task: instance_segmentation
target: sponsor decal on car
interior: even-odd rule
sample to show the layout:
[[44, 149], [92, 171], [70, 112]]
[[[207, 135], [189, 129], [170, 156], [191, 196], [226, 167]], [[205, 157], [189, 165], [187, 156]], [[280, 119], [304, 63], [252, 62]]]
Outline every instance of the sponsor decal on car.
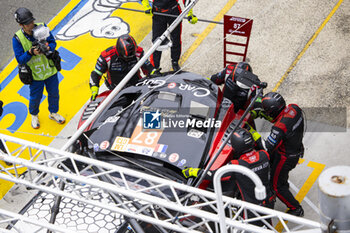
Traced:
[[130, 139], [130, 138], [123, 137], [117, 136], [112, 146], [111, 145], [111, 150], [118, 151], [122, 151], [120, 152], [126, 151], [127, 146]]
[[97, 143], [96, 142], [93, 146], [93, 148], [95, 152], [99, 151], [99, 144]]
[[174, 162], [178, 161], [179, 157], [179, 154], [175, 153], [173, 153], [169, 155], [169, 158], [168, 158], [171, 163], [176, 163]]
[[155, 147], [155, 152], [164, 153], [165, 153], [168, 147], [168, 145], [161, 144], [157, 144], [156, 149]]
[[151, 89], [156, 88], [162, 86], [166, 83], [166, 81], [161, 79], [146, 79], [141, 82], [137, 83], [135, 86], [146, 86]]
[[[178, 85], [175, 83], [173, 82], [168, 84], [168, 88], [172, 89], [176, 87], [180, 90], [184, 91], [188, 91], [192, 93], [195, 97], [205, 97], [209, 95], [211, 93], [209, 89], [203, 87], [199, 87], [188, 84], [185, 84], [181, 83]], [[157, 88], [165, 85], [166, 83], [166, 81], [165, 80], [155, 79], [157, 80], [153, 79], [149, 80], [145, 79], [145, 80], [136, 84], [136, 86], [146, 86], [151, 89]]]
[[148, 156], [152, 156], [152, 155], [154, 151], [154, 149], [150, 147], [141, 146], [130, 144], [129, 143], [126, 147], [126, 151], [135, 153], [140, 154], [146, 155]]
[[187, 134], [187, 136], [195, 138], [201, 138], [204, 133], [204, 132], [194, 129], [190, 129]]
[[180, 166], [184, 166], [182, 165], [186, 164], [187, 160], [186, 162], [186, 159], [182, 159], [177, 165], [179, 167]]
[[104, 123], [114, 123], [118, 121], [120, 117], [121, 116], [111, 116], [107, 118]]
[[168, 85], [169, 90], [170, 89], [172, 89], [176, 87], [176, 83], [174, 82], [170, 83]]
[[158, 141], [163, 131], [161, 130], [143, 130], [142, 121], [142, 119], [140, 118], [128, 143], [126, 146], [126, 151], [145, 155], [152, 156], [154, 151], [158, 144]]
[[181, 84], [181, 82], [179, 88], [181, 90], [185, 90], [190, 91], [192, 92], [194, 96], [199, 97], [205, 97], [209, 95], [210, 93], [210, 91], [206, 88], [193, 86], [188, 84]]
[[100, 143], [100, 149], [102, 150], [106, 150], [109, 146], [110, 145], [109, 141], [104, 141]]

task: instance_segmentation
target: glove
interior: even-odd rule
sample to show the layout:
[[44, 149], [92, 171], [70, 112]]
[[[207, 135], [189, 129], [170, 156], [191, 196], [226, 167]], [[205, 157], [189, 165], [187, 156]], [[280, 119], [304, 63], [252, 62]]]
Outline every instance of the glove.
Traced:
[[259, 115], [260, 111], [258, 110], [251, 110], [250, 113], [253, 120], [259, 117]]
[[262, 102], [262, 98], [260, 97], [258, 97], [254, 103], [253, 108], [254, 109], [250, 111], [250, 113], [253, 119], [255, 119], [261, 116], [259, 116], [259, 115], [261, 111], [263, 111], [262, 105], [261, 100]]
[[259, 117], [262, 118], [266, 119], [268, 121], [272, 122], [273, 118], [267, 115], [266, 115], [264, 111], [259, 111]]
[[261, 136], [250, 124], [246, 123], [244, 124], [248, 127], [247, 128], [252, 135], [254, 140], [254, 141], [258, 141], [261, 137]]
[[161, 68], [156, 69], [155, 67], [151, 72], [150, 75], [160, 75], [161, 73], [160, 72]]
[[191, 9], [188, 14], [187, 17], [189, 18], [187, 18], [190, 23], [192, 24], [196, 24], [198, 22], [198, 18], [193, 14], [193, 10]]
[[199, 168], [185, 167], [182, 171], [183, 175], [185, 178], [196, 177], [200, 174], [198, 173], [203, 169]]
[[142, 0], [142, 6], [143, 4], [145, 14], [152, 16], [153, 16], [152, 7], [150, 5], [148, 0]]
[[255, 102], [253, 108], [254, 109], [250, 111], [252, 118], [255, 119], [259, 117], [259, 118], [263, 118], [271, 122], [273, 119], [270, 117], [265, 113], [261, 102], [262, 98], [260, 97], [258, 97]]
[[97, 86], [91, 86], [90, 90], [91, 88], [91, 94], [92, 92], [91, 96], [91, 100], [94, 101], [95, 100], [97, 95], [98, 95], [99, 89], [99, 87]]
[[253, 120], [257, 118], [264, 118], [266, 120], [271, 122], [273, 119], [274, 118], [270, 117], [267, 115], [266, 114], [263, 110], [251, 110], [250, 113]]
[[255, 148], [259, 150], [266, 150], [264, 143], [260, 134], [251, 126], [247, 123], [245, 123], [245, 125], [249, 131], [252, 135], [253, 138], [255, 142]]

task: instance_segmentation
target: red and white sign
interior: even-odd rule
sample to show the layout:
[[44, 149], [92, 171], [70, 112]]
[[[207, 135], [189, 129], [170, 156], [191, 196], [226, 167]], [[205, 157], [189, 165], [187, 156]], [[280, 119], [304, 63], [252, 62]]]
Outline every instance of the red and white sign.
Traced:
[[224, 67], [230, 64], [236, 64], [246, 60], [247, 51], [251, 32], [253, 21], [252, 19], [236, 17], [232, 16], [225, 15], [224, 18]]

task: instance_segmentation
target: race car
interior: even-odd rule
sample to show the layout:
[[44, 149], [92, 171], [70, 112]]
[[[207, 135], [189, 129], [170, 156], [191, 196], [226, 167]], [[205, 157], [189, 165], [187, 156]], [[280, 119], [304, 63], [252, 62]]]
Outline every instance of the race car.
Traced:
[[[67, 177], [58, 177], [56, 171], [52, 177], [43, 173], [41, 183], [45, 185], [44, 192], [38, 192], [20, 212], [30, 217], [44, 218], [51, 223], [55, 222], [87, 232], [140, 232], [174, 232], [159, 224], [156, 220], [167, 221], [172, 224], [194, 228], [199, 232], [217, 232], [217, 223], [208, 221], [199, 216], [188, 214], [179, 209], [168, 207], [159, 207], [157, 203], [150, 203], [146, 201], [149, 196], [172, 203], [178, 203], [184, 206], [192, 206], [208, 213], [217, 215], [217, 208], [211, 204], [207, 204], [208, 198], [201, 198], [201, 194], [194, 196], [185, 189], [176, 189], [163, 183], [164, 179], [204, 189], [211, 188], [209, 181], [202, 177], [186, 179], [182, 174], [182, 168], [189, 167], [209, 168], [213, 170], [219, 168], [231, 160], [234, 149], [229, 142], [229, 135], [237, 127], [243, 127], [249, 117], [248, 108], [235, 112], [232, 102], [224, 97], [221, 89], [209, 80], [197, 74], [186, 72], [180, 73], [168, 73], [140, 80], [136, 85], [125, 88], [112, 98], [109, 91], [100, 94], [95, 101], [91, 101], [84, 110], [78, 125], [79, 129], [89, 117], [103, 103], [104, 108], [92, 122], [75, 143], [72, 152], [98, 160], [86, 160], [81, 156], [73, 160], [70, 154], [57, 158], [57, 166]], [[55, 196], [48, 192], [47, 186], [60, 194]], [[139, 213], [143, 216], [138, 218], [134, 215], [129, 216], [125, 213]], [[103, 182], [98, 187], [93, 185], [98, 179]], [[139, 195], [126, 195], [124, 191], [137, 193]], [[115, 192], [116, 187], [123, 191]], [[144, 174], [151, 174], [154, 179]], [[79, 182], [75, 179], [78, 173]], [[114, 190], [109, 189], [108, 183]], [[143, 199], [138, 196], [146, 195]], [[121, 172], [117, 169], [129, 171]], [[110, 164], [118, 165], [109, 167]], [[228, 185], [229, 190], [233, 187]]]
[[[84, 155], [118, 165], [185, 183], [195, 184], [196, 180], [188, 180], [183, 176], [181, 171], [186, 167], [194, 167], [205, 168], [209, 162], [243, 115], [244, 109], [234, 113], [234, 107], [230, 100], [224, 98], [221, 89], [211, 81], [197, 74], [185, 72], [175, 74], [168, 73], [155, 77], [144, 78], [135, 85], [124, 89], [119, 93], [115, 97], [85, 131], [83, 136], [78, 140], [75, 150]], [[232, 159], [233, 148], [228, 142], [219, 154], [210, 168], [210, 170], [218, 169]], [[101, 94], [87, 105], [81, 117], [78, 127], [82, 125], [108, 95], [110, 90]], [[239, 127], [243, 127], [249, 116], [247, 113]], [[206, 189], [210, 182], [204, 181], [200, 187]]]

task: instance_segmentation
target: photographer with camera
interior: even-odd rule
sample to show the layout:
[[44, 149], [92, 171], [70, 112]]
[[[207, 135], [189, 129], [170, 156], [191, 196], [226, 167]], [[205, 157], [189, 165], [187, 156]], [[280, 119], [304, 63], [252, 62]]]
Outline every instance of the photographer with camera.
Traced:
[[56, 42], [52, 34], [44, 23], [34, 23], [35, 19], [31, 11], [26, 8], [18, 8], [15, 13], [16, 22], [21, 26], [21, 29], [16, 32], [12, 40], [14, 53], [19, 66], [19, 75], [22, 82], [29, 85], [30, 92], [29, 107], [29, 111], [32, 116], [31, 124], [34, 129], [38, 129], [40, 125], [38, 117], [39, 107], [45, 86], [48, 94], [49, 112], [49, 118], [56, 121], [57, 123], [62, 124], [65, 122], [65, 118], [58, 114], [59, 106], [59, 84], [57, 72], [60, 70], [60, 58], [57, 51], [55, 51], [56, 46]]

